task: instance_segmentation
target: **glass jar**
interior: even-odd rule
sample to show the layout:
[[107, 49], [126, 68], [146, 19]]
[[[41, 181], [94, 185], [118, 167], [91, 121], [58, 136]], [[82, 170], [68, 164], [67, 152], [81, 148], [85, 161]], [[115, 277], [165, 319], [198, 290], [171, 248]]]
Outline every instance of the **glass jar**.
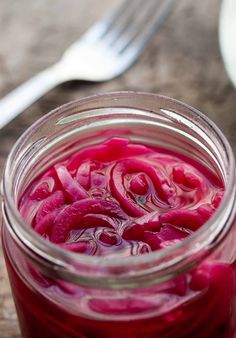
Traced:
[[[46, 115], [29, 128], [18, 141], [8, 157], [3, 180], [3, 219], [2, 238], [6, 264], [22, 332], [24, 338], [111, 338], [202, 337], [236, 337], [236, 268], [235, 264], [236, 244], [235, 209], [235, 166], [232, 151], [226, 139], [216, 126], [205, 116], [191, 107], [169, 98], [152, 94], [127, 92], [121, 92], [94, 96], [67, 104]], [[205, 166], [222, 180], [225, 186], [225, 195], [219, 207], [207, 223], [184, 241], [166, 249], [139, 256], [135, 256], [119, 259], [88, 256], [66, 251], [38, 236], [22, 219], [17, 209], [20, 197], [30, 183], [41, 173], [58, 161], [68, 156], [76, 150], [105, 140], [114, 136], [124, 136], [135, 142], [156, 146], [184, 154]]]

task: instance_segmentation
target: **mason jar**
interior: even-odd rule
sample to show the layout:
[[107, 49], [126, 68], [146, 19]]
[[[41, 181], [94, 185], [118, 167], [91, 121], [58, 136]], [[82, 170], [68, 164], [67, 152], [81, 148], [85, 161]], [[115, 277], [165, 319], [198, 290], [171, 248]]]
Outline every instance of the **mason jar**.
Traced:
[[[7, 269], [23, 338], [155, 338], [214, 337], [231, 338], [236, 337], [236, 270], [235, 259], [236, 249], [235, 202], [235, 166], [232, 151], [226, 139], [219, 129], [204, 115], [192, 107], [172, 99], [154, 94], [127, 92], [119, 92], [93, 96], [75, 101], [58, 108], [40, 119], [28, 129], [16, 143], [7, 160], [2, 184], [3, 202], [3, 214], [2, 241]], [[223, 199], [213, 216], [198, 230], [186, 239], [165, 249], [138, 256], [122, 257], [109, 257], [90, 256], [67, 251], [41, 237], [31, 229], [21, 216], [18, 210], [20, 198], [34, 179], [54, 164], [82, 148], [100, 143], [112, 137], [124, 137], [134, 142], [165, 149], [188, 157], [198, 162], [220, 179], [225, 188]]]

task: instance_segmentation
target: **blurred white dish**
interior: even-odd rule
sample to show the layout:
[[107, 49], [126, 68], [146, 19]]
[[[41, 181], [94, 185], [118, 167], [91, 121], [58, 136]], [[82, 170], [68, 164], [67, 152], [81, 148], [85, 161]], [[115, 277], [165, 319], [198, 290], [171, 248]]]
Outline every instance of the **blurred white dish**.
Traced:
[[222, 4], [220, 16], [219, 31], [219, 37], [221, 50], [225, 65], [228, 74], [236, 89], [236, 0], [223, 0]]

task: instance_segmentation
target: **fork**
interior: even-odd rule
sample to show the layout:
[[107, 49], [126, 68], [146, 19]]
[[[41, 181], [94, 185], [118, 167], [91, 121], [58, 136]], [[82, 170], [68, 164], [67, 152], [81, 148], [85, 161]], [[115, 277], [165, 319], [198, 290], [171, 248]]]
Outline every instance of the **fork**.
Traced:
[[0, 129], [49, 91], [58, 85], [71, 80], [86, 80], [95, 82], [106, 81], [116, 77], [128, 69], [141, 53], [151, 38], [164, 21], [169, 11], [174, 0], [144, 0], [125, 0], [109, 17], [103, 21], [99, 21], [92, 26], [81, 38], [69, 47], [64, 53], [60, 61], [40, 73], [24, 83], [0, 100]]

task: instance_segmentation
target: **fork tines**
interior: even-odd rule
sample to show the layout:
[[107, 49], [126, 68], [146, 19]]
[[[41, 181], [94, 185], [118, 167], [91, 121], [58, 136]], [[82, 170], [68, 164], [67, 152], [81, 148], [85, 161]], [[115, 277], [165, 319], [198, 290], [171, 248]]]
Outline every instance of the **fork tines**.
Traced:
[[122, 4], [111, 17], [104, 21], [104, 30], [100, 37], [104, 41], [105, 38], [107, 44], [116, 49], [117, 53], [121, 53], [130, 45], [138, 49], [143, 49], [155, 31], [162, 23], [169, 11], [173, 0], [125, 0]]

